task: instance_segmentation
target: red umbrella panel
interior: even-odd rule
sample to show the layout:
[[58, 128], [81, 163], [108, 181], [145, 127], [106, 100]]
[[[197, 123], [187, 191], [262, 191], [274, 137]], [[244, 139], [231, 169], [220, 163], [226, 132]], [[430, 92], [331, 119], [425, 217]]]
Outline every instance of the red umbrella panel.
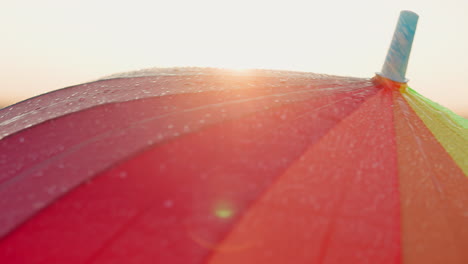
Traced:
[[294, 72], [260, 70], [242, 71], [190, 68], [148, 70], [117, 76], [52, 92], [0, 110], [0, 259], [2, 263], [352, 263], [468, 263], [468, 162], [468, 126], [465, 120], [414, 92], [404, 83], [392, 80], [385, 71], [372, 79], [342, 77]]

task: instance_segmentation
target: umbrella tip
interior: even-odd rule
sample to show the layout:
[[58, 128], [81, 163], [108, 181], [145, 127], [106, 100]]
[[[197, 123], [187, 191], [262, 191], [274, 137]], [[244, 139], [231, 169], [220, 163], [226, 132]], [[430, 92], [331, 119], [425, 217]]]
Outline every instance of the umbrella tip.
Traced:
[[417, 24], [419, 17], [417, 14], [411, 11], [403, 10], [405, 11], [401, 11], [391, 44], [389, 49], [381, 72], [377, 74], [383, 77], [399, 83], [407, 83], [408, 81], [405, 77], [409, 58]]

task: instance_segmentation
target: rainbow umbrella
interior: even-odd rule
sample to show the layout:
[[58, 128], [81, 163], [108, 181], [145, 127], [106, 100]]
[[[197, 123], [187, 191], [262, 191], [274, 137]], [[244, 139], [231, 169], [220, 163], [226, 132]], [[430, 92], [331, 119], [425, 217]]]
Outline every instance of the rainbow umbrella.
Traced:
[[371, 79], [352, 78], [294, 72], [257, 70], [241, 71], [190, 68], [141, 71], [66, 88], [24, 101], [0, 111], [0, 263], [318, 263], [468, 263], [468, 122], [407, 87], [405, 73], [418, 16], [405, 10], [401, 14], [388, 55], [381, 72]]

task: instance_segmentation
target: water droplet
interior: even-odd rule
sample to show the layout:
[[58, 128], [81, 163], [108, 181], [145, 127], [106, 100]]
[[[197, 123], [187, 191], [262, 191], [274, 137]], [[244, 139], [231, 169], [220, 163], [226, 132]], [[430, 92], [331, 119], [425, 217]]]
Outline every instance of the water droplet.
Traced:
[[40, 202], [36, 202], [32, 204], [32, 206], [34, 209], [38, 209], [42, 208], [45, 204], [46, 203]]
[[121, 171], [119, 174], [119, 178], [123, 179], [127, 177], [128, 175], [129, 174], [125, 171]]
[[60, 186], [59, 189], [60, 192], [63, 193], [64, 193], [68, 190], [67, 187], [63, 186]]
[[208, 174], [206, 173], [202, 173], [201, 175], [200, 173], [200, 177], [202, 180], [206, 180], [208, 176]]
[[55, 193], [57, 189], [57, 186], [53, 185], [51, 186], [50, 186], [46, 188], [46, 192], [51, 195]]
[[163, 204], [164, 206], [164, 207], [168, 208], [172, 208], [174, 204], [175, 203], [171, 200], [166, 200], [166, 202], [165, 200]]
[[19, 140], [20, 143], [24, 143], [25, 140], [24, 137], [20, 137]]
[[43, 176], [43, 172], [41, 171], [39, 171], [34, 174], [32, 175], [35, 177], [39, 177]]

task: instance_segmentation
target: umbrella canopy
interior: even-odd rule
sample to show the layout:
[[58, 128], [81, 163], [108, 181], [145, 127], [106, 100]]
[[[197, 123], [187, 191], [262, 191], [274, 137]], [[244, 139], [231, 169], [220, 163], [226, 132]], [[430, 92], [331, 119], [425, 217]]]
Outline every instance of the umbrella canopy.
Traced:
[[147, 70], [116, 76], [51, 92], [0, 110], [0, 263], [371, 263], [468, 263], [468, 122], [422, 96], [406, 86], [405, 73], [417, 18], [413, 12], [402, 12], [393, 42], [381, 73], [370, 79], [343, 77], [294, 72], [261, 70], [241, 71], [191, 68]]

